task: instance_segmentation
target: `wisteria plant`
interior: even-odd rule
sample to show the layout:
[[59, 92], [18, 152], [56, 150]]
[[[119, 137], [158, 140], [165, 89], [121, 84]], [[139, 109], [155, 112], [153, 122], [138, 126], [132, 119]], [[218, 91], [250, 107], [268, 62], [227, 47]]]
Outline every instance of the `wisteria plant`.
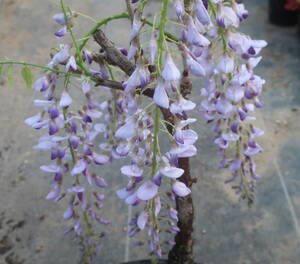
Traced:
[[[34, 148], [47, 151], [50, 157], [49, 164], [39, 167], [43, 171], [53, 175], [54, 180], [46, 199], [65, 204], [63, 218], [69, 222], [71, 227], [67, 232], [73, 232], [79, 239], [84, 248], [82, 263], [92, 263], [97, 254], [102, 237], [106, 235], [104, 226], [101, 236], [95, 230], [96, 225], [110, 225], [110, 220], [103, 217], [104, 190], [115, 188], [108, 185], [99, 168], [107, 166], [120, 159], [125, 159], [128, 163], [120, 168], [120, 172], [128, 181], [127, 185], [116, 191], [116, 195], [128, 205], [134, 207], [134, 216], [128, 224], [128, 236], [132, 237], [141, 232], [146, 232], [148, 253], [155, 258], [162, 258], [167, 254], [169, 264], [193, 264], [193, 227], [194, 213], [191, 190], [196, 180], [191, 177], [189, 160], [198, 153], [194, 144], [198, 140], [197, 132], [190, 127], [198, 120], [189, 117], [189, 112], [196, 108], [212, 129], [212, 140], [218, 147], [219, 167], [230, 170], [231, 177], [224, 183], [230, 184], [239, 199], [245, 199], [250, 206], [254, 200], [255, 182], [260, 177], [256, 172], [256, 164], [253, 158], [263, 150], [256, 140], [264, 132], [253, 125], [255, 109], [263, 106], [259, 99], [265, 81], [253, 72], [262, 58], [257, 56], [266, 45], [266, 41], [253, 39], [238, 31], [239, 24], [249, 16], [243, 4], [230, 0], [161, 0], [161, 9], [150, 21], [143, 16], [149, 0], [125, 0], [127, 12], [114, 15], [100, 21], [83, 37], [76, 36], [73, 30], [76, 24], [76, 18], [82, 14], [72, 10], [60, 0], [61, 12], [52, 17], [61, 27], [54, 35], [61, 40], [68, 34], [72, 42], [62, 44], [51, 53], [51, 59], [46, 66], [14, 61], [0, 62], [1, 69], [5, 66], [10, 82], [13, 64], [23, 66], [21, 73], [28, 86], [32, 85], [31, 68], [43, 69], [43, 75], [33, 83], [33, 90], [40, 92], [41, 98], [32, 102], [39, 110], [37, 114], [25, 120], [26, 124], [35, 129], [45, 131]], [[115, 19], [128, 19], [131, 23], [128, 47], [116, 47], [100, 27]], [[188, 98], [192, 91], [193, 83], [197, 83], [196, 90], [202, 97], [201, 102], [195, 102]], [[92, 37], [100, 46], [100, 50], [91, 51], [87, 49], [87, 43]], [[73, 92], [82, 93], [82, 102], [74, 102]], [[170, 143], [166, 153], [160, 147], [161, 141]], [[176, 29], [170, 32], [168, 26], [171, 22]], [[103, 92], [107, 96], [97, 96]], [[78, 82], [82, 86], [78, 91]]]

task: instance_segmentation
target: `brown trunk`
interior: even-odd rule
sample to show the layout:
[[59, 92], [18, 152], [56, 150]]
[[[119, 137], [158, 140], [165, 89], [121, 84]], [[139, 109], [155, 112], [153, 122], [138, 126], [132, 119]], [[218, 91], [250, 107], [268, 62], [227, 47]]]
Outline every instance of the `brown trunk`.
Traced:
[[[169, 253], [168, 258], [168, 264], [193, 264], [193, 240], [192, 236], [193, 230], [194, 210], [193, 206], [192, 195], [189, 195], [185, 197], [176, 197], [176, 206], [178, 213], [179, 223], [178, 221], [178, 226], [180, 230], [175, 237], [175, 243], [176, 243]], [[189, 158], [179, 158], [179, 167], [185, 171], [180, 180], [184, 183], [190, 188], [193, 182], [191, 177], [190, 172]]]

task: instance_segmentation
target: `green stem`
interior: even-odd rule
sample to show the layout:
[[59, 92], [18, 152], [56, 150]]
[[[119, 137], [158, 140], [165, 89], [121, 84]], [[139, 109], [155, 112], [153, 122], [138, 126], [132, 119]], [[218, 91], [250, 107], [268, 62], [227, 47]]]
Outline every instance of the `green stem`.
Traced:
[[80, 77], [82, 75], [78, 74], [67, 72], [62, 71], [45, 66], [31, 63], [16, 61], [0, 61], [0, 65], [17, 65], [30, 66], [36, 68], [42, 69], [46, 71], [49, 71], [58, 73], [62, 74], [66, 76]]
[[[165, 27], [167, 20], [167, 14], [168, 0], [163, 0], [160, 18], [159, 33], [159, 37], [157, 42], [158, 44], [158, 57], [157, 61], [158, 67], [158, 73], [160, 76], [162, 66], [163, 58], [162, 58], [164, 46], [165, 34]], [[159, 107], [155, 107], [155, 115], [153, 143], [153, 148], [152, 169], [152, 176], [156, 173], [157, 167], [158, 144], [159, 144], [158, 139], [159, 128], [160, 120], [160, 111]]]
[[103, 25], [106, 24], [111, 21], [114, 20], [120, 19], [129, 18], [129, 15], [126, 13], [122, 13], [112, 16], [108, 17], [98, 22], [85, 36], [83, 41], [79, 47], [79, 51], [83, 51], [82, 50], [85, 46], [90, 38], [97, 30], [99, 28]]

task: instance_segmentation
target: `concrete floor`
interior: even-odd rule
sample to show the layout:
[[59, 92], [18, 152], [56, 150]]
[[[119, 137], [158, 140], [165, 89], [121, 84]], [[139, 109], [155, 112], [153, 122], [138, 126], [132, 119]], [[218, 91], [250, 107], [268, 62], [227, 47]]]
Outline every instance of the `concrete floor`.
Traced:
[[[263, 51], [264, 60], [257, 70], [267, 81], [263, 98], [266, 107], [257, 114], [259, 124], [266, 132], [260, 143], [266, 149], [258, 161], [259, 172], [264, 176], [258, 181], [256, 205], [250, 210], [246, 205], [238, 202], [228, 186], [224, 186], [223, 181], [229, 173], [217, 170], [216, 148], [211, 141], [209, 128], [203, 127], [204, 122], [200, 120], [197, 126], [201, 137], [198, 141], [199, 155], [192, 160], [194, 176], [198, 176], [199, 181], [194, 187], [194, 196], [196, 208], [195, 235], [195, 260], [207, 264], [272, 264], [300, 264], [300, 180], [299, 176], [300, 166], [300, 47], [295, 28], [278, 28], [267, 23], [267, 1], [255, 0], [247, 0], [246, 4], [251, 14], [243, 29], [254, 38], [266, 39], [270, 45]], [[63, 230], [68, 226], [61, 219], [64, 206], [44, 200], [52, 180], [39, 170], [39, 165], [47, 163], [48, 155], [32, 150], [38, 135], [23, 124], [23, 120], [36, 112], [31, 103], [35, 96], [17, 78], [14, 88], [9, 88], [3, 79], [0, 91], [0, 189], [1, 196], [0, 213], [0, 264], [73, 264], [78, 263], [80, 256], [77, 244], [68, 237], [63, 237]], [[51, 34], [57, 27], [51, 20], [52, 15], [59, 10], [51, 0], [0, 0], [0, 60], [11, 59], [28, 61], [45, 64], [50, 49], [59, 43]], [[126, 242], [124, 229], [127, 219], [127, 208], [112, 194], [106, 203], [106, 214], [116, 219], [112, 224], [113, 233], [105, 243], [102, 255], [95, 263], [116, 264], [124, 261]], [[123, 1], [100, 0], [68, 0], [67, 3], [73, 6], [74, 10], [88, 14], [97, 20], [123, 10]], [[128, 24], [123, 21], [111, 23], [107, 28], [118, 45], [126, 44]], [[111, 183], [121, 186], [118, 167], [112, 170], [104, 167], [104, 173], [111, 174]], [[129, 260], [147, 257], [144, 251], [139, 248], [129, 247]], [[84, 33], [84, 27], [90, 22], [84, 22], [78, 27], [79, 33]], [[151, 5], [155, 10], [159, 1], [152, 1]]]

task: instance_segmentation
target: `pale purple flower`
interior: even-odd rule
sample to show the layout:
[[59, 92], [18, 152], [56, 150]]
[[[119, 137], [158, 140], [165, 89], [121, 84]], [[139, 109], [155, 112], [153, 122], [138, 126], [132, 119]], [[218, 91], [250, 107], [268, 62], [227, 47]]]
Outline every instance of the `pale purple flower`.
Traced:
[[133, 60], [133, 58], [134, 58], [136, 54], [138, 49], [137, 45], [135, 41], [133, 41], [130, 43], [130, 47], [129, 47], [127, 56], [128, 60]]
[[176, 147], [171, 149], [170, 152], [171, 154], [175, 155], [179, 158], [185, 158], [195, 156], [197, 153], [197, 148], [195, 146], [191, 145], [180, 145]]
[[137, 10], [134, 14], [133, 20], [132, 27], [130, 35], [130, 42], [137, 37], [141, 29], [143, 24], [141, 20], [141, 16], [140, 11]]
[[227, 132], [229, 133], [222, 133], [222, 138], [226, 141], [236, 141], [241, 137], [237, 134], [232, 132]]
[[126, 187], [122, 189], [116, 191], [117, 196], [121, 199], [123, 200], [130, 196], [132, 193], [132, 191], [128, 191], [126, 188]]
[[69, 220], [70, 219], [74, 216], [74, 209], [72, 207], [68, 207], [65, 211], [63, 215], [63, 217], [65, 220]]
[[72, 100], [72, 99], [67, 90], [65, 88], [62, 93], [61, 98], [59, 104], [60, 107], [65, 108], [69, 106], [70, 104], [71, 106]]
[[156, 196], [155, 199], [155, 213], [154, 211], [156, 217], [157, 216], [158, 216], [162, 206], [161, 203], [160, 197], [158, 196]]
[[247, 18], [248, 18], [249, 14], [249, 13], [245, 8], [244, 4], [239, 4], [235, 2], [233, 2], [232, 5], [233, 8], [240, 20], [241, 21]]
[[130, 195], [125, 199], [125, 202], [126, 204], [134, 206], [138, 204], [139, 202], [139, 200], [136, 194], [137, 193], [134, 193]]
[[70, 56], [69, 53], [69, 47], [68, 45], [64, 45], [58, 53], [56, 53], [52, 59], [51, 63], [49, 63], [55, 65], [66, 62]]
[[41, 77], [34, 82], [33, 86], [33, 90], [42, 92], [47, 90], [48, 89], [50, 84], [49, 83], [49, 82], [46, 76], [42, 76], [44, 77]]
[[153, 32], [151, 36], [150, 42], [149, 44], [150, 56], [150, 60], [151, 64], [154, 64], [156, 60], [157, 50], [157, 40], [155, 34], [155, 32]]
[[43, 100], [39, 100], [37, 99], [33, 101], [35, 106], [43, 108], [47, 108], [53, 106], [54, 104], [54, 102], [53, 101]]
[[101, 188], [106, 188], [108, 185], [105, 180], [106, 179], [101, 178], [103, 177], [96, 176], [94, 179], [96, 186], [100, 187]]
[[177, 178], [181, 177], [184, 172], [184, 170], [180, 168], [166, 166], [166, 167], [161, 168], [160, 171], [161, 174], [169, 178]]
[[175, 12], [178, 18], [181, 18], [184, 13], [184, 5], [183, 0], [175, 0], [174, 2], [174, 6]]
[[137, 226], [142, 230], [144, 229], [148, 221], [148, 213], [146, 211], [142, 211], [139, 215], [137, 221]]
[[217, 16], [217, 21], [218, 25], [224, 28], [226, 28], [230, 26], [238, 27], [239, 25], [239, 18], [231, 7], [223, 5], [218, 5]]
[[188, 41], [190, 44], [202, 47], [206, 47], [210, 45], [210, 41], [199, 32], [194, 23], [191, 17], [189, 19], [189, 23], [187, 27], [186, 37]]
[[79, 236], [81, 235], [81, 232], [82, 230], [80, 221], [78, 219], [74, 225], [74, 229], [75, 233]]
[[121, 167], [121, 173], [127, 176], [132, 177], [138, 177], [142, 176], [143, 173], [143, 169], [139, 168], [137, 165], [133, 164], [134, 165], [125, 165]]
[[204, 4], [202, 0], [196, 0], [195, 3], [195, 13], [198, 19], [201, 23], [205, 25], [209, 25], [211, 22], [209, 14], [206, 7], [205, 8]]
[[75, 71], [77, 70], [77, 66], [76, 61], [74, 57], [75, 56], [71, 56], [68, 61], [66, 65], [66, 70], [69, 71]]
[[233, 57], [226, 55], [222, 57], [217, 66], [217, 71], [220, 73], [224, 73], [226, 74], [232, 72], [234, 69], [234, 61]]
[[91, 52], [87, 50], [84, 50], [83, 53], [85, 60], [89, 65], [92, 64], [93, 60], [93, 56]]
[[52, 187], [51, 191], [47, 194], [46, 199], [49, 200], [55, 200], [59, 197], [61, 189], [60, 190], [60, 185], [56, 184], [53, 184]]
[[191, 145], [195, 143], [197, 141], [198, 137], [197, 133], [194, 131], [190, 129], [186, 129], [188, 130], [177, 130], [175, 133], [175, 138], [179, 140], [178, 143], [182, 144]]
[[87, 162], [85, 160], [81, 159], [79, 159], [74, 166], [71, 172], [71, 175], [75, 176], [74, 175], [82, 173], [87, 167]]
[[69, 188], [66, 190], [70, 193], [82, 193], [86, 190], [85, 189], [84, 187], [80, 185], [75, 185], [77, 186], [74, 186], [70, 188]]
[[240, 101], [244, 96], [244, 91], [243, 87], [239, 86], [232, 86], [227, 88], [225, 93], [226, 99], [227, 99], [236, 103]]
[[188, 195], [192, 192], [191, 191], [184, 183], [179, 181], [175, 181], [172, 186], [172, 189], [174, 193], [178, 196], [183, 197]]
[[126, 93], [130, 92], [131, 90], [136, 88], [140, 86], [143, 88], [149, 83], [150, 79], [150, 74], [148, 70], [145, 66], [144, 64], [138, 64], [135, 70], [128, 79], [128, 80], [123, 83], [123, 87], [124, 87]]
[[262, 149], [260, 145], [259, 147], [259, 145], [255, 143], [256, 144], [248, 144], [248, 145], [247, 149], [244, 150], [244, 154], [249, 157], [255, 156], [256, 155], [260, 153], [261, 151], [262, 153]]
[[66, 24], [65, 16], [64, 13], [57, 13], [59, 14], [55, 14], [53, 17], [53, 20], [59, 24], [63, 26], [67, 25]]
[[170, 107], [170, 111], [174, 114], [178, 114], [182, 115], [184, 113], [182, 112], [193, 110], [195, 108], [196, 104], [189, 100], [185, 99], [180, 95], [179, 95], [178, 99], [173, 103], [172, 103]]
[[222, 99], [221, 99], [217, 101], [216, 105], [216, 109], [219, 114], [226, 116], [230, 114], [234, 109], [233, 105], [226, 100]]
[[61, 38], [67, 34], [67, 27], [65, 26], [63, 27], [53, 34], [58, 38]]
[[230, 82], [231, 84], [238, 85], [242, 85], [249, 81], [252, 76], [252, 75], [247, 69], [246, 65], [244, 64], [242, 64], [238, 69], [238, 70], [234, 75]]
[[165, 64], [162, 73], [162, 77], [163, 77], [165, 81], [176, 81], [180, 79], [181, 78], [181, 74], [177, 67], [176, 66], [170, 54], [171, 53], [167, 53], [165, 61]]
[[154, 94], [153, 99], [155, 103], [159, 106], [163, 107], [164, 108], [169, 108], [169, 98], [167, 93], [165, 89], [165, 85], [163, 81], [159, 79], [156, 87], [154, 91]]
[[103, 154], [99, 154], [95, 152], [93, 152], [92, 156], [95, 163], [99, 165], [101, 165], [105, 164], [109, 162], [110, 158], [109, 156]]
[[172, 208], [170, 208], [168, 212], [169, 216], [171, 219], [176, 221], [177, 223], [179, 219], [178, 218], [178, 214], [177, 210], [176, 210]]
[[41, 114], [39, 113], [35, 115], [26, 119], [24, 122], [26, 125], [33, 127], [36, 124], [40, 123], [41, 120], [42, 122]]
[[150, 200], [154, 198], [158, 192], [158, 186], [154, 183], [151, 181], [146, 181], [138, 188], [136, 194], [139, 199], [142, 200], [147, 201], [145, 200]]
[[204, 68], [200, 63], [195, 60], [189, 55], [187, 53], [187, 61], [186, 61], [188, 68], [192, 74], [198, 77], [204, 77], [206, 74], [206, 72]]
[[41, 170], [45, 172], [52, 173], [56, 173], [61, 172], [61, 168], [56, 164], [52, 164], [48, 165], [44, 165], [40, 167]]
[[116, 137], [119, 138], [127, 139], [133, 137], [136, 133], [137, 131], [135, 122], [133, 118], [129, 118], [125, 123], [124, 125], [118, 128], [115, 134]]

